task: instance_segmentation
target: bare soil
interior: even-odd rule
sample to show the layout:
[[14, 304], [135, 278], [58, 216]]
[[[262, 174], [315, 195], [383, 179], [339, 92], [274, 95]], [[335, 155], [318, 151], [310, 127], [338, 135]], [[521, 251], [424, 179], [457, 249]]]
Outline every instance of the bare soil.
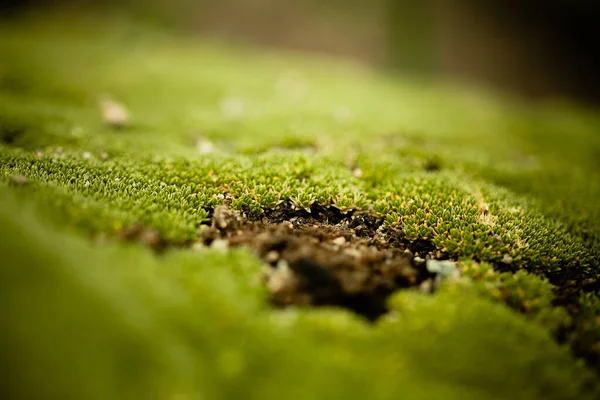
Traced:
[[390, 294], [399, 289], [418, 286], [435, 277], [425, 268], [425, 258], [432, 256], [433, 246], [426, 243], [418, 243], [410, 247], [399, 238], [400, 233], [383, 229], [375, 218], [367, 214], [342, 214], [333, 209], [314, 207], [310, 213], [304, 211], [298, 212], [274, 211], [259, 220], [253, 221], [221, 205], [215, 209], [211, 226], [201, 230], [200, 239], [202, 244], [217, 248], [248, 246], [265, 264], [263, 279], [271, 294], [271, 302], [277, 306], [297, 305], [302, 306], [337, 306], [349, 309], [370, 320], [375, 320], [387, 311], [386, 301]]

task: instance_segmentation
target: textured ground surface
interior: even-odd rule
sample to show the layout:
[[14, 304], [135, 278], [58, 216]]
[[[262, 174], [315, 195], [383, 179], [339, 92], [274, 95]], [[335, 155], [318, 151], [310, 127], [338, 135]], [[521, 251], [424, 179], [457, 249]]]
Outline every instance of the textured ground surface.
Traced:
[[600, 347], [599, 257], [600, 253], [600, 115], [565, 104], [535, 106], [451, 87], [391, 79], [340, 61], [227, 47], [217, 43], [173, 37], [116, 19], [45, 17], [0, 26], [0, 306], [2, 310], [2, 368], [7, 398], [198, 398], [264, 398], [268, 396], [334, 398], [581, 398], [597, 396]]

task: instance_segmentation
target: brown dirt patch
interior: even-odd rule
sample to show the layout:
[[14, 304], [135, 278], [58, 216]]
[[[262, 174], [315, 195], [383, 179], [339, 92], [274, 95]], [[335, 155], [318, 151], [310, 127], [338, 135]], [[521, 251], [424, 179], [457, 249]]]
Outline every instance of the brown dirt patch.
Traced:
[[257, 221], [251, 221], [224, 206], [215, 208], [211, 227], [207, 226], [201, 231], [200, 240], [202, 244], [217, 248], [249, 246], [265, 264], [263, 279], [271, 294], [272, 304], [279, 306], [322, 306], [327, 305], [347, 308], [372, 321], [387, 312], [386, 301], [390, 294], [399, 289], [418, 286], [434, 277], [425, 267], [426, 249], [434, 249], [425, 243], [417, 243], [412, 250], [395, 235], [383, 230], [377, 220], [367, 214], [345, 215], [330, 209], [314, 208], [311, 213], [275, 211]]

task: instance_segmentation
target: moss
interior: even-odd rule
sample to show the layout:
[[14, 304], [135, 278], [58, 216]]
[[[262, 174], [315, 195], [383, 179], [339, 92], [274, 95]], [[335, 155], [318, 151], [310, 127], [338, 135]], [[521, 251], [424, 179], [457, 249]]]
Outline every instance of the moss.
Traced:
[[592, 374], [573, 361], [567, 350], [556, 345], [543, 329], [533, 326], [501, 305], [493, 305], [469, 290], [444, 291], [435, 296], [400, 294], [391, 302], [396, 313], [373, 327], [340, 311], [268, 310], [257, 280], [258, 263], [243, 250], [230, 253], [178, 251], [157, 260], [147, 249], [113, 244], [96, 247], [80, 239], [42, 226], [37, 215], [18, 203], [4, 188], [1, 211], [2, 253], [6, 262], [2, 270], [3, 350], [5, 367], [20, 367], [7, 391], [10, 398], [24, 397], [89, 398], [240, 397], [262, 398], [278, 393], [287, 393], [291, 398], [302, 397], [308, 392], [318, 397], [346, 398], [350, 396], [386, 398], [392, 393], [417, 397], [444, 394], [453, 397], [503, 398], [510, 394], [525, 398], [576, 398], [589, 384]]
[[513, 274], [507, 272], [501, 273], [494, 270], [491, 265], [466, 262], [462, 266], [461, 271], [467, 280], [456, 282], [460, 285], [472, 286], [486, 296], [503, 303], [525, 315], [533, 321], [552, 330], [556, 333], [571, 324], [570, 316], [564, 308], [554, 306], [553, 302], [554, 298], [553, 287], [548, 281], [523, 271], [519, 271]]
[[[598, 341], [596, 295], [588, 288], [574, 313], [557, 306], [554, 284], [597, 279], [600, 250], [600, 209], [594, 200], [600, 192], [597, 168], [599, 118], [594, 113], [564, 105], [530, 105], [437, 83], [417, 85], [334, 60], [234, 48], [183, 37], [174, 37], [119, 20], [81, 15], [76, 19], [46, 15], [43, 24], [36, 18], [0, 26], [0, 176], [2, 195], [2, 250], [7, 260], [3, 307], [12, 315], [9, 348], [21, 345], [32, 350], [21, 356], [13, 352], [7, 364], [27, 371], [13, 389], [27, 398], [34, 386], [62, 398], [181, 396], [229, 397], [283, 393], [299, 397], [309, 390], [322, 397], [387, 397], [394, 392], [415, 396], [569, 398], [589, 388], [590, 374], [549, 338], [568, 324], [576, 355], [594, 354]], [[369, 210], [385, 228], [400, 233], [404, 241], [433, 243], [438, 258], [460, 260], [470, 281], [448, 286], [432, 297], [402, 292], [392, 302], [397, 314], [373, 327], [339, 311], [292, 310], [282, 313], [267, 309], [256, 273], [261, 265], [245, 252], [221, 254], [207, 250], [197, 255], [190, 248], [170, 251], [159, 258], [136, 245], [103, 244], [94, 247], [70, 234], [113, 238], [140, 222], [179, 248], [194, 243], [215, 206], [225, 203], [255, 219], [274, 209], [310, 211], [314, 206], [334, 207], [343, 214]], [[104, 124], [97, 100], [106, 93], [126, 105], [131, 116], [131, 125], [118, 131]], [[81, 386], [68, 385], [69, 371], [55, 367], [62, 358], [75, 366]], [[19, 203], [35, 204], [41, 211], [29, 214]], [[15, 176], [26, 178], [27, 185], [13, 185]], [[211, 144], [198, 151], [198, 137]]]

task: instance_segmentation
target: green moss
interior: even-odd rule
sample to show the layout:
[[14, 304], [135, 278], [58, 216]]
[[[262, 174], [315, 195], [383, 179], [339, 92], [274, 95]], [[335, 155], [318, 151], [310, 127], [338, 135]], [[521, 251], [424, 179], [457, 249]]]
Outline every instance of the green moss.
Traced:
[[593, 375], [572, 361], [567, 349], [557, 346], [544, 330], [532, 325], [502, 306], [489, 303], [470, 290], [446, 290], [433, 297], [400, 293], [391, 303], [396, 312], [373, 327], [341, 311], [269, 310], [258, 282], [259, 263], [242, 250], [231, 253], [178, 251], [158, 259], [147, 249], [113, 244], [95, 247], [80, 239], [42, 227], [36, 215], [18, 203], [15, 197], [3, 190], [0, 224], [3, 239], [0, 245], [5, 263], [2, 269], [2, 340], [3, 363], [13, 380], [8, 393], [10, 398], [52, 397], [57, 398], [162, 398], [169, 397], [264, 398], [281, 392], [300, 399], [308, 392], [317, 397], [347, 398], [351, 396], [389, 399], [389, 395], [501, 398], [511, 395], [521, 398], [577, 398]]
[[[10, 262], [2, 269], [8, 334], [7, 349], [27, 347], [27, 353], [11, 352], [6, 366], [25, 371], [13, 389], [27, 398], [36, 386], [57, 398], [176, 397], [262, 397], [275, 393], [298, 397], [333, 397], [388, 398], [399, 392], [416, 397], [574, 398], [592, 377], [549, 337], [572, 321], [575, 332], [570, 339], [579, 355], [595, 351], [599, 339], [597, 295], [583, 295], [575, 321], [554, 304], [553, 286], [538, 276], [597, 279], [600, 250], [600, 221], [598, 165], [600, 117], [593, 113], [563, 105], [530, 105], [435, 83], [420, 85], [386, 77], [337, 60], [238, 49], [190, 38], [171, 36], [119, 20], [86, 16], [75, 19], [46, 15], [43, 21], [35, 19], [0, 26], [0, 176], [2, 196], [2, 252]], [[402, 292], [391, 302], [397, 313], [372, 327], [340, 311], [295, 310], [282, 313], [268, 309], [258, 279], [259, 263], [245, 252], [173, 251], [159, 258], [144, 249], [113, 244], [93, 246], [69, 235], [114, 236], [136, 222], [157, 230], [163, 239], [180, 246], [192, 244], [215, 206], [225, 203], [256, 218], [274, 208], [309, 210], [313, 206], [334, 207], [343, 213], [370, 209], [389, 228], [401, 231], [406, 241], [431, 241], [441, 256], [460, 260], [468, 280], [448, 285], [432, 297]], [[131, 125], [118, 131], [104, 124], [97, 99], [106, 93], [128, 106]], [[527, 272], [493, 273], [490, 264]], [[24, 212], [20, 203], [35, 204], [42, 212]], [[27, 177], [27, 184], [14, 185], [15, 175]], [[199, 149], [198, 139], [211, 145]], [[71, 377], [83, 384], [69, 385]]]
[[522, 313], [535, 322], [556, 332], [569, 326], [571, 322], [569, 315], [563, 307], [554, 307], [553, 302], [554, 297], [553, 286], [546, 280], [541, 279], [537, 276], [520, 271], [514, 274], [506, 272], [500, 273], [494, 270], [491, 265], [466, 262], [462, 266], [461, 271], [467, 279], [456, 282], [459, 286], [471, 286], [487, 297], [497, 300]]

